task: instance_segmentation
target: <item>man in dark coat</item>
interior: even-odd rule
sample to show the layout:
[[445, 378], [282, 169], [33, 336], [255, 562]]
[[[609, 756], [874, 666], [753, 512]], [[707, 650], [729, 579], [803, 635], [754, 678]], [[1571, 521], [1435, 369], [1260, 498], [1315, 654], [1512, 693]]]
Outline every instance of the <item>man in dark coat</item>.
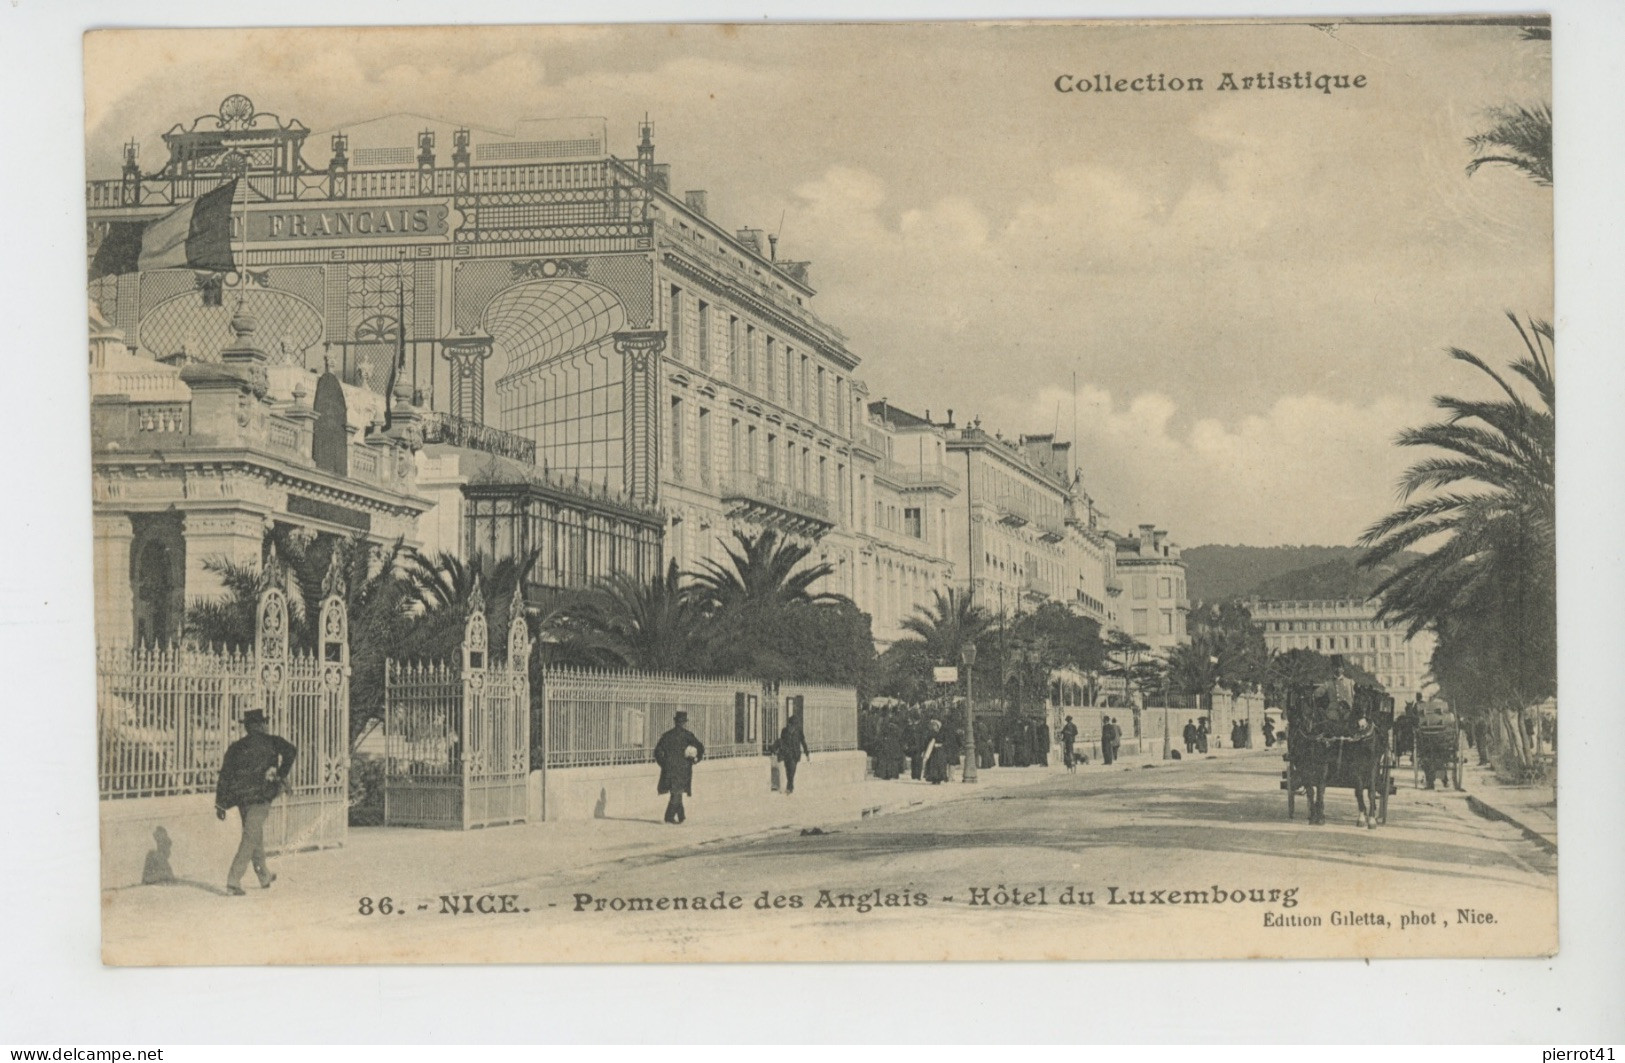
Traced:
[[249, 710], [244, 714], [243, 725], [247, 733], [228, 747], [220, 769], [215, 802], [217, 818], [224, 820], [229, 809], [239, 808], [241, 823], [241, 840], [228, 872], [226, 890], [232, 897], [245, 895], [240, 883], [246, 869], [252, 864], [262, 888], [269, 888], [277, 876], [268, 870], [264, 845], [264, 828], [273, 801], [283, 790], [297, 754], [296, 746], [286, 740], [269, 732], [263, 710]]
[[922, 779], [924, 760], [923, 753], [928, 739], [926, 735], [927, 728], [923, 720], [913, 719], [906, 728], [906, 751], [908, 757], [911, 780], [918, 781]]
[[1107, 716], [1102, 723], [1100, 733], [1100, 739], [1103, 764], [1108, 766], [1114, 763], [1116, 752], [1116, 743], [1117, 729], [1112, 717]]
[[791, 715], [787, 721], [778, 738], [776, 750], [778, 757], [784, 765], [786, 795], [793, 794], [796, 770], [803, 755], [810, 761], [810, 751], [806, 742], [801, 717], [797, 715]]
[[1266, 715], [1263, 721], [1261, 729], [1265, 742], [1267, 748], [1273, 747], [1275, 743], [1275, 728], [1273, 720]]
[[1183, 729], [1182, 734], [1186, 755], [1192, 755], [1196, 752], [1197, 728], [1194, 721], [1188, 720]]
[[1074, 746], [1078, 733], [1078, 729], [1071, 716], [1066, 716], [1065, 723], [1059, 734], [1062, 746], [1064, 767], [1070, 772], [1075, 772], [1076, 766], [1074, 751]]
[[683, 795], [692, 795], [693, 766], [704, 756], [704, 745], [686, 726], [688, 714], [679, 710], [674, 717], [674, 726], [662, 735], [655, 746], [653, 757], [661, 769], [656, 792], [670, 795], [664, 819], [667, 824], [681, 824], [686, 818], [683, 801]]
[[924, 768], [925, 780], [933, 784], [939, 784], [946, 781], [948, 776], [948, 756], [941, 729], [941, 722], [934, 719], [929, 722], [929, 731], [923, 756], [925, 761]]

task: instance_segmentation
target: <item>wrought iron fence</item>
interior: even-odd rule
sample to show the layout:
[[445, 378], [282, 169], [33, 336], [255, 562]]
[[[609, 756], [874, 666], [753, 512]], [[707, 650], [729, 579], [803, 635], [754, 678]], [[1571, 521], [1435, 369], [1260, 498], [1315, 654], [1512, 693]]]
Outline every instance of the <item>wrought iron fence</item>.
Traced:
[[856, 689], [849, 687], [786, 683], [780, 687], [785, 708], [800, 713], [808, 749], [812, 751], [844, 751], [858, 748], [858, 705]]
[[707, 759], [757, 756], [770, 752], [789, 713], [801, 713], [809, 750], [818, 752], [857, 749], [858, 703], [854, 688], [786, 683], [777, 692], [750, 679], [711, 679], [662, 673], [594, 672], [561, 667], [548, 669], [543, 675], [541, 700], [546, 729], [539, 735], [549, 768], [649, 763], [658, 738], [671, 726], [676, 711], [688, 713], [687, 727], [705, 744]]
[[98, 780], [101, 799], [170, 796], [214, 791], [226, 746], [237, 736], [236, 723], [247, 709], [259, 706], [253, 654], [154, 646], [150, 647], [105, 647], [98, 651]]
[[[256, 640], [252, 652], [181, 647], [105, 647], [98, 651], [98, 789], [103, 800], [166, 797], [213, 792], [227, 747], [239, 736], [242, 718], [250, 708], [264, 711], [270, 730], [291, 740], [299, 752], [289, 774], [286, 798], [275, 803], [265, 831], [268, 848], [282, 850], [343, 844], [347, 826], [349, 658], [348, 622], [338, 553], [323, 583], [317, 653], [290, 651], [286, 594], [276, 585], [264, 591], [256, 606]], [[274, 552], [266, 565], [276, 567]]]
[[593, 672], [560, 667], [547, 669], [542, 680], [541, 700], [545, 730], [540, 737], [548, 768], [649, 763], [660, 735], [670, 728], [676, 711], [688, 712], [688, 728], [705, 744], [707, 759], [760, 755], [762, 747], [761, 689], [753, 680], [696, 678], [665, 673]]
[[491, 660], [485, 605], [477, 584], [470, 605], [459, 662], [386, 662], [384, 823], [391, 825], [463, 829], [521, 822], [526, 818], [530, 747], [529, 661], [532, 647], [523, 615], [523, 599], [517, 588], [510, 604], [507, 654], [503, 660]]

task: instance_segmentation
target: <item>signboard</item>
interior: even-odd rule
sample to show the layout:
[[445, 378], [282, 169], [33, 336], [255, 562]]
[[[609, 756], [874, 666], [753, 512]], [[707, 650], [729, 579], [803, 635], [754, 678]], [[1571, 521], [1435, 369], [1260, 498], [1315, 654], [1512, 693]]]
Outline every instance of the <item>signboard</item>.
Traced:
[[934, 681], [940, 684], [950, 684], [958, 682], [958, 668], [953, 666], [941, 667], [933, 667]]
[[[246, 211], [248, 222], [248, 243], [259, 247], [269, 244], [342, 240], [397, 239], [416, 240], [448, 238], [452, 229], [450, 203], [410, 200], [402, 202], [329, 202], [318, 205], [290, 204]], [[234, 215], [231, 222], [233, 239], [241, 239], [240, 219]]]

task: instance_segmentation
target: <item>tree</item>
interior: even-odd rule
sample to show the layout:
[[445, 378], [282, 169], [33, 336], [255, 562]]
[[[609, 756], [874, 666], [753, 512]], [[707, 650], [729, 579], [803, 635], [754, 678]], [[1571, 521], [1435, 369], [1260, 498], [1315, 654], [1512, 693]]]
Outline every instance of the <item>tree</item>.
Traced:
[[328, 573], [336, 558], [349, 624], [350, 660], [350, 739], [353, 745], [383, 713], [385, 659], [399, 649], [413, 626], [406, 607], [409, 598], [408, 567], [416, 563], [415, 555], [399, 538], [381, 548], [359, 533], [346, 539], [328, 535], [302, 535], [278, 525], [264, 533], [264, 565], [210, 558], [204, 567], [220, 576], [227, 592], [217, 599], [194, 601], [187, 614], [187, 634], [196, 641], [243, 650], [254, 646], [258, 597], [275, 581], [288, 593], [289, 646], [309, 653], [316, 650], [318, 621]]
[[770, 612], [776, 608], [795, 605], [823, 605], [846, 601], [843, 596], [813, 591], [816, 584], [835, 571], [827, 562], [805, 565], [812, 552], [810, 547], [783, 539], [774, 529], [767, 529], [754, 536], [737, 529], [733, 534], [735, 544], [724, 544], [727, 564], [704, 558], [694, 576], [694, 592], [714, 612]]
[[1550, 186], [1553, 180], [1552, 115], [1550, 104], [1542, 103], [1531, 107], [1512, 105], [1489, 109], [1488, 116], [1491, 123], [1489, 128], [1469, 138], [1467, 142], [1476, 154], [1466, 168], [1469, 177], [1485, 164], [1509, 165], [1539, 185]]
[[1199, 606], [1189, 618], [1190, 643], [1175, 648], [1169, 655], [1169, 681], [1174, 692], [1189, 694], [1209, 693], [1217, 686], [1237, 695], [1254, 689], [1263, 682], [1268, 655], [1261, 626], [1254, 622], [1245, 604], [1231, 601]]
[[1368, 550], [1361, 564], [1377, 564], [1405, 549], [1436, 541], [1435, 548], [1397, 570], [1379, 586], [1380, 615], [1406, 622], [1410, 636], [1426, 628], [1458, 638], [1466, 631], [1486, 649], [1487, 685], [1473, 684], [1482, 696], [1493, 696], [1492, 708], [1517, 711], [1555, 691], [1556, 544], [1555, 539], [1555, 388], [1549, 346], [1556, 342], [1551, 325], [1533, 320], [1526, 327], [1513, 318], [1527, 352], [1510, 367], [1535, 392], [1532, 402], [1474, 354], [1457, 349], [1450, 355], [1479, 369], [1501, 389], [1504, 399], [1468, 400], [1439, 395], [1434, 404], [1449, 415], [1445, 420], [1400, 434], [1398, 444], [1445, 451], [1415, 463], [1399, 482], [1403, 506], [1370, 526], [1359, 541]]
[[507, 636], [509, 618], [507, 605], [517, 587], [522, 594], [540, 552], [533, 550], [522, 555], [493, 561], [488, 555], [478, 554], [466, 561], [445, 551], [428, 558], [415, 553], [407, 557], [402, 566], [406, 586], [405, 607], [413, 618], [402, 641], [391, 654], [399, 659], [452, 660], [459, 654], [470, 604], [477, 586], [486, 606], [490, 646], [503, 646]]
[[924, 643], [930, 659], [936, 664], [958, 665], [963, 647], [976, 641], [991, 626], [991, 618], [986, 611], [974, 603], [972, 594], [950, 589], [945, 591], [933, 591], [933, 601], [929, 607], [918, 606], [910, 616], [903, 619], [901, 626], [913, 639]]
[[672, 560], [664, 575], [642, 584], [627, 573], [614, 573], [590, 591], [568, 599], [544, 621], [542, 627], [585, 663], [686, 674], [706, 671], [711, 666], [714, 633], [702, 603]]
[[822, 606], [796, 605], [781, 608], [774, 623], [763, 628], [754, 642], [757, 659], [751, 673], [773, 683], [786, 680], [858, 687], [862, 696], [875, 655], [869, 616], [845, 599]]
[[777, 633], [803, 619], [796, 614], [798, 610], [834, 608], [852, 604], [842, 595], [817, 591], [815, 586], [835, 571], [827, 562], [808, 564], [812, 548], [785, 539], [771, 528], [755, 535], [735, 530], [732, 545], [724, 541], [726, 563], [705, 559], [693, 575], [692, 594], [715, 628], [715, 665], [719, 671], [750, 675], [772, 683], [790, 677], [796, 668], [784, 645]]
[[1303, 648], [1294, 648], [1271, 656], [1266, 671], [1265, 691], [1267, 703], [1279, 707], [1288, 706], [1294, 699], [1306, 696], [1321, 684], [1336, 676], [1336, 664], [1331, 658], [1317, 651]]
[[[1483, 166], [1492, 164], [1510, 166], [1539, 185], [1550, 186], [1553, 180], [1552, 114], [1550, 102], [1544, 101], [1533, 106], [1512, 105], [1489, 108], [1486, 116], [1490, 126], [1466, 140], [1476, 154], [1465, 168], [1470, 177]], [[1551, 42], [1549, 23], [1524, 26], [1519, 33], [1524, 42]]]

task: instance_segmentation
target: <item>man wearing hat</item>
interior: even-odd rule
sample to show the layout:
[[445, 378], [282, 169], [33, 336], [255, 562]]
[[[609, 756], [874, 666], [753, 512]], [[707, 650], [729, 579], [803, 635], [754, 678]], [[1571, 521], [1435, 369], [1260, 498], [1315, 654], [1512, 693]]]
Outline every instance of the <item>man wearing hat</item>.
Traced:
[[264, 828], [272, 802], [284, 788], [297, 753], [296, 747], [286, 740], [269, 732], [263, 710], [249, 710], [244, 714], [243, 725], [247, 734], [228, 747], [220, 771], [215, 803], [217, 818], [224, 820], [229, 808], [239, 808], [242, 827], [241, 841], [228, 873], [226, 892], [233, 896], [245, 895], [239, 883], [251, 862], [262, 888], [269, 888], [276, 876], [268, 870], [263, 840]]
[[654, 749], [654, 759], [661, 769], [657, 790], [661, 794], [670, 794], [664, 819], [667, 824], [678, 824], [686, 819], [682, 796], [692, 794], [693, 765], [704, 756], [704, 745], [686, 726], [688, 714], [679, 710], [674, 717], [674, 726], [662, 735]]

